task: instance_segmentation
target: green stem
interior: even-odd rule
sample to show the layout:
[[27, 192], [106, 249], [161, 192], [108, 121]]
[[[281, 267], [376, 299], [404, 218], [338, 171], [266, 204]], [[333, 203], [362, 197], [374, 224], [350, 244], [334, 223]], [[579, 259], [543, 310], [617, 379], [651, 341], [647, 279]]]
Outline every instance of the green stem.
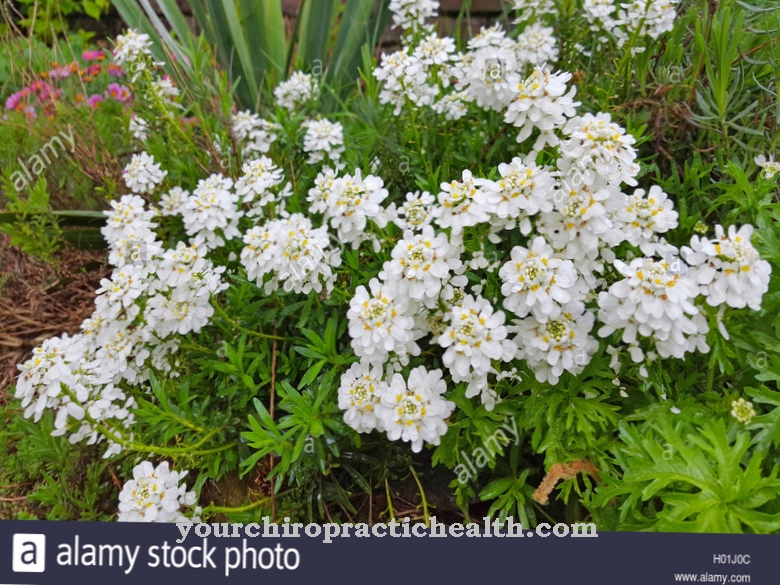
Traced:
[[266, 334], [245, 328], [236, 321], [229, 317], [219, 303], [213, 300], [212, 305], [219, 316], [224, 320], [228, 322], [231, 326], [248, 335], [255, 337], [280, 341], [291, 341], [291, 339], [289, 338]]
[[388, 505], [388, 509], [390, 516], [391, 520], [395, 520], [395, 512], [392, 503], [391, 495], [389, 486], [389, 482], [387, 478], [385, 478], [385, 482], [386, 494]]
[[269, 497], [243, 506], [234, 507], [209, 505], [203, 511], [204, 515], [208, 513], [238, 513], [248, 511], [257, 508], [270, 501]]
[[430, 520], [427, 501], [424, 490], [418, 477], [412, 465], [410, 465], [409, 468], [414, 478], [421, 496], [423, 509], [424, 518], [426, 527], [430, 527]]
[[182, 448], [176, 448], [145, 445], [133, 441], [129, 441], [109, 430], [105, 424], [99, 422], [90, 415], [87, 410], [68, 387], [63, 384], [61, 387], [64, 392], [72, 401], [83, 409], [85, 419], [90, 422], [94, 430], [98, 432], [110, 440], [128, 449], [139, 452], [144, 452], [172, 456], [188, 456], [213, 454], [233, 448], [238, 443], [229, 443], [216, 448], [199, 450], [197, 449], [214, 435], [226, 427], [221, 427], [213, 430], [207, 434], [197, 443], [191, 446]]

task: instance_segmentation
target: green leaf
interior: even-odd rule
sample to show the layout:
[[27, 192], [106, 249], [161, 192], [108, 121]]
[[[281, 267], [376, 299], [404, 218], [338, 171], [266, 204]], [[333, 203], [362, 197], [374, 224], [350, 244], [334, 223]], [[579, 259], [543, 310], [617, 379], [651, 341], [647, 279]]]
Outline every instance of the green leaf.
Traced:
[[325, 364], [326, 364], [326, 360], [321, 360], [309, 368], [303, 377], [298, 387], [300, 389], [310, 385], [317, 376]]
[[324, 63], [328, 41], [330, 37], [332, 21], [335, 16], [336, 0], [306, 0], [302, 8], [300, 32], [298, 42], [298, 62], [301, 69], [307, 72], [318, 69], [321, 73], [324, 68]]

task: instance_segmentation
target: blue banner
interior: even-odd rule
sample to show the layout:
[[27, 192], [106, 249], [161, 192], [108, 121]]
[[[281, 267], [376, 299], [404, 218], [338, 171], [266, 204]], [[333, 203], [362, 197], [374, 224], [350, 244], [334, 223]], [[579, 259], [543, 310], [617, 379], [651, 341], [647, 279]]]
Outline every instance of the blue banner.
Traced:
[[488, 578], [506, 578], [516, 582], [657, 585], [669, 583], [729, 583], [774, 584], [779, 583], [777, 553], [780, 548], [780, 536], [704, 534], [598, 533], [593, 524], [541, 526], [525, 531], [517, 524], [441, 524], [432, 519], [431, 525], [394, 521], [387, 524], [247, 524], [159, 524], [4, 521], [0, 524], [0, 584], [39, 585], [84, 582], [170, 584], [172, 579], [185, 579], [188, 584], [223, 582], [241, 584], [271, 578], [275, 584], [306, 583], [323, 578], [347, 582], [379, 584], [417, 583], [429, 578], [441, 582], [463, 583]]

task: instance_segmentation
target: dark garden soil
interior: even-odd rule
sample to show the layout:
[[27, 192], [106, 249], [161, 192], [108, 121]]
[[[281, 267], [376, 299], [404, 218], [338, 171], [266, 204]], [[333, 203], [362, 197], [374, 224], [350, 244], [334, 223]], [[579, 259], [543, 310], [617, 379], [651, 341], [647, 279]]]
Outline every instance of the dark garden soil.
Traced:
[[91, 315], [94, 309], [94, 292], [99, 286], [100, 279], [110, 276], [111, 269], [103, 252], [68, 249], [59, 250], [51, 264], [40, 261], [10, 246], [10, 238], [5, 234], [0, 233], [0, 404], [7, 405], [11, 396], [10, 388], [19, 372], [17, 366], [29, 358], [33, 349], [47, 338], [65, 333], [72, 334], [77, 333], [83, 320]]

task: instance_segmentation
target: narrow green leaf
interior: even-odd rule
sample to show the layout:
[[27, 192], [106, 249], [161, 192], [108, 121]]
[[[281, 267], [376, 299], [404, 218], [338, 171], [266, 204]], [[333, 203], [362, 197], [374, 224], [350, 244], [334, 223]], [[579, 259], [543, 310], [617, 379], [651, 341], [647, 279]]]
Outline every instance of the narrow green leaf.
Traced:
[[298, 388], [301, 389], [309, 385], [317, 376], [327, 361], [321, 360], [310, 367], [306, 373], [301, 380]]
[[322, 71], [328, 42], [331, 32], [330, 24], [335, 14], [336, 0], [307, 0], [302, 9], [300, 31], [298, 42], [298, 68], [304, 71]]

